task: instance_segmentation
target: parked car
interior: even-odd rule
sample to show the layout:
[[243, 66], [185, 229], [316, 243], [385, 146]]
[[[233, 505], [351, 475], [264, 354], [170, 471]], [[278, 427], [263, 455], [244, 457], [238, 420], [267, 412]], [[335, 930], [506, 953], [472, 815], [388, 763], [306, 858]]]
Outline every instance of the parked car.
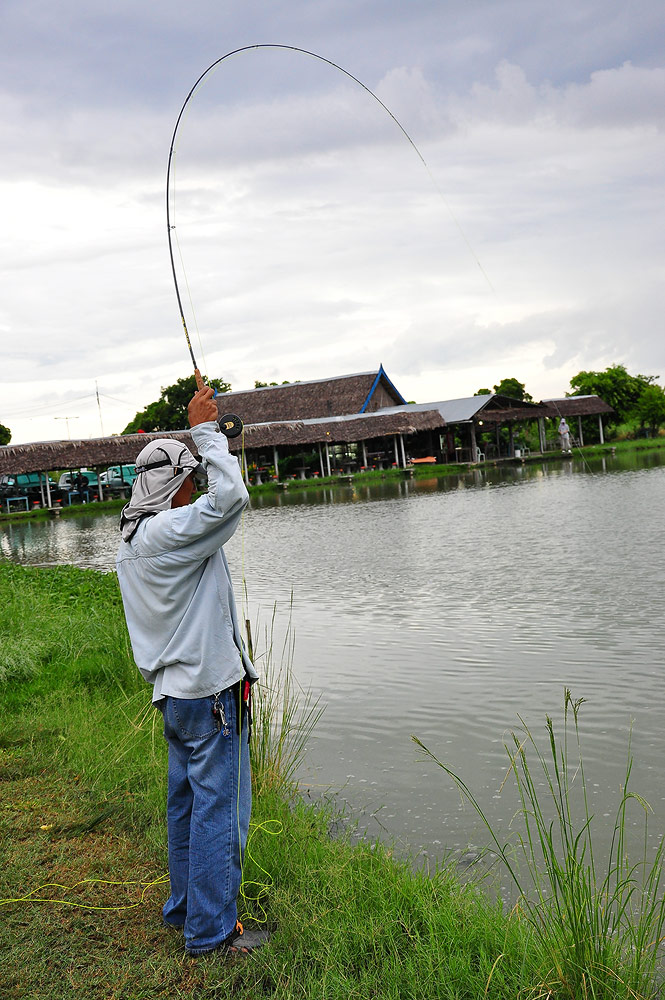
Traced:
[[[0, 496], [4, 497], [17, 496], [39, 497], [41, 500], [41, 489], [46, 490], [46, 475], [41, 475], [41, 487], [40, 484], [40, 474], [37, 472], [24, 474], [5, 474], [0, 477]], [[56, 482], [49, 477], [49, 486], [51, 490], [56, 490]]]
[[116, 491], [124, 489], [130, 489], [136, 478], [135, 465], [110, 466], [106, 471], [100, 474], [99, 481], [103, 490]]
[[61, 475], [58, 482], [58, 489], [65, 490], [77, 489], [86, 490], [91, 487], [96, 488], [98, 484], [98, 477], [95, 471], [86, 468], [82, 468], [77, 472], [68, 472]]

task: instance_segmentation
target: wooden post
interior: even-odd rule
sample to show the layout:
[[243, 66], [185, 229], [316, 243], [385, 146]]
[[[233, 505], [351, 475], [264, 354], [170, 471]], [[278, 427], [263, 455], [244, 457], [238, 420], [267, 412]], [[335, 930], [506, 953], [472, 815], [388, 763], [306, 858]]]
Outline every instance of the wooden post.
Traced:
[[274, 459], [274, 463], [276, 479], [279, 480], [278, 452], [277, 447], [273, 445]]
[[50, 489], [49, 475], [47, 471], [45, 474], [46, 487], [47, 501], [48, 508], [51, 509], [52, 507], [52, 503]]
[[103, 489], [102, 484], [100, 479], [101, 471], [101, 467], [98, 466], [93, 468], [97, 476], [98, 484], [97, 482], [98, 496], [98, 500], [99, 502], [103, 501]]
[[246, 619], [245, 622], [247, 638], [247, 649], [250, 660], [253, 661], [254, 655], [253, 641], [251, 629], [251, 623], [249, 619]]
[[509, 455], [511, 458], [514, 457], [514, 424], [511, 420], [509, 423]]
[[582, 419], [581, 415], [578, 415], [578, 432], [579, 444], [582, 448], [584, 445], [583, 433], [582, 424]]
[[544, 454], [546, 450], [546, 440], [545, 423], [543, 417], [538, 417], [538, 426], [540, 446], [541, 453]]
[[604, 444], [604, 436], [602, 419], [602, 415], [600, 413], [598, 416], [599, 425], [600, 441], [601, 444]]
[[361, 443], [362, 450], [363, 464], [364, 468], [367, 469], [368, 462], [367, 461], [366, 443], [364, 439]]
[[318, 446], [320, 465], [321, 476], [324, 477], [326, 473], [325, 473], [323, 460], [323, 456], [322, 451], [321, 444], [319, 441]]
[[38, 472], [39, 478], [40, 494], [42, 507], [46, 506], [46, 501], [44, 492], [44, 488], [42, 480], [42, 472]]
[[496, 424], [496, 440], [497, 454], [497, 458], [501, 458], [500, 443], [500, 424], [498, 421]]
[[395, 463], [398, 467], [400, 465], [400, 461], [398, 449], [398, 439], [397, 434], [394, 434], [394, 453]]
[[475, 464], [478, 460], [477, 453], [478, 453], [476, 437], [475, 430], [475, 425], [473, 421], [471, 421], [470, 428], [471, 456], [471, 461]]
[[325, 445], [325, 453], [326, 457], [327, 475], [330, 477], [332, 473], [331, 472], [330, 456], [328, 443], [326, 440]]
[[404, 440], [404, 436], [401, 432], [399, 435], [402, 463], [402, 467], [406, 468], [407, 465], [406, 458]]

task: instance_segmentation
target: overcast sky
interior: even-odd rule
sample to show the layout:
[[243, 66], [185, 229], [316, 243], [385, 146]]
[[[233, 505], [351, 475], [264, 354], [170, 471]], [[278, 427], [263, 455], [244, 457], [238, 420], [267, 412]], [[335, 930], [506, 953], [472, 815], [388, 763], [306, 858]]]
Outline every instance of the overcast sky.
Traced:
[[224, 60], [197, 88], [177, 133], [171, 203], [178, 274], [188, 326], [202, 370], [242, 390], [262, 381], [321, 378], [384, 367], [405, 397], [420, 402], [465, 396], [513, 375], [537, 398], [563, 395], [576, 371], [623, 362], [631, 372], [665, 375], [664, 299], [665, 229], [665, 8], [660, 0], [401, 0], [193, 0], [186, 4], [172, 0], [4, 0], [0, 6], [0, 241], [2, 256], [0, 416], [16, 442], [117, 433], [162, 387], [191, 372], [168, 256], [165, 197], [167, 157], [178, 112], [195, 81], [210, 64], [232, 50], [261, 42], [307, 48], [334, 62], [364, 83], [388, 106], [415, 143], [427, 167], [386, 112], [366, 91], [326, 63], [287, 49], [256, 48]]

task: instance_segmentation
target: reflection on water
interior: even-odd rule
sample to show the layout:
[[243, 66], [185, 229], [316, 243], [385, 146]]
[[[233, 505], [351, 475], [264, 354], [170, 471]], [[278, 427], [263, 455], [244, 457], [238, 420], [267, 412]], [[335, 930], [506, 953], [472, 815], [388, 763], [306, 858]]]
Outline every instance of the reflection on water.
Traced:
[[[502, 742], [519, 715], [543, 735], [545, 712], [560, 719], [564, 685], [589, 702], [581, 709], [585, 754], [597, 824], [614, 811], [621, 795], [628, 733], [633, 719], [634, 785], [655, 806], [654, 833], [660, 833], [665, 809], [661, 772], [664, 744], [661, 711], [663, 703], [662, 627], [665, 473], [660, 453], [593, 460], [478, 470], [456, 477], [305, 490], [257, 496], [227, 550], [236, 582], [245, 574], [249, 596], [248, 618], [268, 622], [276, 600], [279, 628], [284, 629], [293, 592], [297, 676], [323, 698], [327, 708], [311, 746], [304, 784], [337, 789], [362, 813], [370, 833], [387, 832], [431, 851], [487, 841], [479, 822], [442, 772], [417, 755], [409, 737], [413, 732], [464, 777], [498, 825], [508, 827], [515, 805], [508, 786], [498, 794], [507, 766]], [[118, 539], [116, 514], [2, 525], [2, 553], [20, 561], [42, 563], [66, 561], [110, 569]]]
[[22, 563], [44, 565], [71, 563], [81, 566], [105, 570], [112, 569], [119, 538], [117, 514], [104, 513], [97, 515], [81, 515], [70, 517], [55, 517], [45, 520], [7, 521], [0, 523], [0, 555]]

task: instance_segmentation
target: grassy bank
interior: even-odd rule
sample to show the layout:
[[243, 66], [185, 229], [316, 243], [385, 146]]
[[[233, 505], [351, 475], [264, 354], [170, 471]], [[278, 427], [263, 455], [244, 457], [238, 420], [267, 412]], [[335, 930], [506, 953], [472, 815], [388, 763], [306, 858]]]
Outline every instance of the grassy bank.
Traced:
[[14, 510], [9, 513], [4, 509], [0, 513], [0, 521], [10, 520], [14, 522], [22, 520], [42, 520], [49, 519], [55, 516], [66, 518], [119, 510], [127, 503], [127, 499], [112, 499], [88, 504], [73, 504], [62, 507], [60, 505], [51, 509], [39, 507], [26, 511]]
[[[161, 927], [161, 906], [165, 898], [166, 848], [164, 819], [166, 751], [148, 691], [133, 666], [115, 576], [67, 567], [34, 570], [0, 562], [0, 752], [0, 899], [20, 900], [0, 906], [0, 995], [9, 1000], [58, 997], [103, 1000], [260, 998], [340, 1000], [376, 998], [470, 1000], [577, 996], [558, 973], [546, 935], [536, 933], [521, 907], [509, 914], [478, 885], [460, 883], [454, 868], [444, 866], [427, 876], [380, 844], [353, 844], [343, 835], [333, 807], [305, 804], [295, 796], [289, 778], [317, 709], [304, 703], [299, 711], [288, 693], [288, 674], [271, 657], [269, 635], [260, 661], [263, 683], [255, 746], [255, 801], [241, 914], [249, 925], [264, 922], [274, 931], [271, 945], [252, 959], [228, 964], [215, 957], [195, 961], [185, 957], [181, 935]], [[612, 991], [589, 989], [588, 997], [652, 996], [621, 985], [620, 969]]]
[[[625, 454], [637, 452], [647, 452], [662, 451], [665, 447], [665, 437], [611, 440], [601, 444], [586, 445], [581, 448], [576, 445], [573, 449], [573, 458], [582, 455], [586, 457], [601, 456], [609, 456], [613, 454]], [[542, 458], [562, 459], [564, 457], [560, 451], [556, 450], [551, 452], [547, 452], [544, 456], [540, 455], [534, 456], [534, 460], [542, 460]]]

